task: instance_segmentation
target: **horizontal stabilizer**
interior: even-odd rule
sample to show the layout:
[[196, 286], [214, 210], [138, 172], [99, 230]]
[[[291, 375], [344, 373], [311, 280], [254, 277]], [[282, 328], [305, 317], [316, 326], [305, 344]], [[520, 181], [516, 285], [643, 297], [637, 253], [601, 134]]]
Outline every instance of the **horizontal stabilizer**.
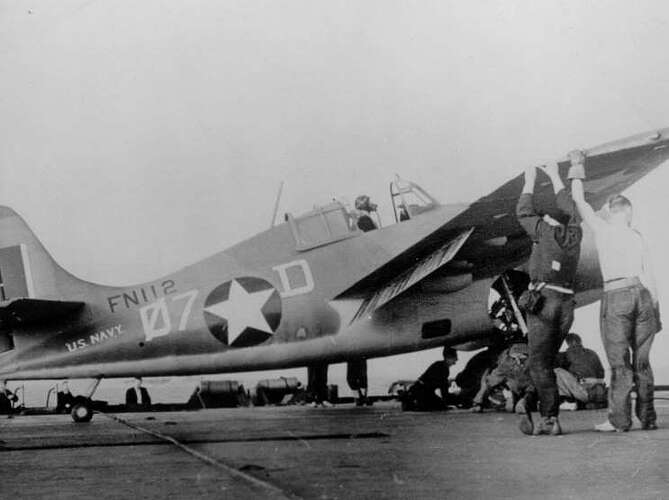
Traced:
[[354, 321], [369, 314], [390, 301], [450, 261], [451, 261], [474, 230], [474, 228], [470, 228], [436, 250], [402, 273], [391, 280], [371, 296], [364, 300], [352, 321]]
[[16, 298], [0, 302], [0, 325], [5, 326], [16, 327], [26, 325], [35, 325], [49, 321], [53, 321], [77, 313], [84, 307], [85, 303], [81, 302], [58, 301], [23, 298]]

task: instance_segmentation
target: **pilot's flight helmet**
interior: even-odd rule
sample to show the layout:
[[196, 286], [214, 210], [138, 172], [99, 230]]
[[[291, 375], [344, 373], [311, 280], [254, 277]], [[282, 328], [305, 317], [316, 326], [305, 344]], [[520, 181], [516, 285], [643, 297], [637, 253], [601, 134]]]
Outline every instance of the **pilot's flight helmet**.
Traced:
[[369, 195], [361, 195], [356, 198], [355, 203], [355, 208], [358, 210], [371, 211], [375, 211], [378, 205], [372, 204]]
[[369, 196], [365, 195], [361, 195], [356, 198], [355, 203], [355, 208], [359, 210], [366, 210], [368, 205], [369, 205], [370, 200]]

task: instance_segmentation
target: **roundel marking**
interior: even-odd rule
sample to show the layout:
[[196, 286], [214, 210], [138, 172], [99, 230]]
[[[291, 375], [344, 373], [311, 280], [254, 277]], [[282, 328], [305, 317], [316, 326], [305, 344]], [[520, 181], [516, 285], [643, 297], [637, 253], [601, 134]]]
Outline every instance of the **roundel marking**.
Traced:
[[211, 333], [221, 342], [232, 347], [245, 347], [260, 344], [270, 338], [279, 326], [281, 319], [281, 299], [277, 290], [266, 280], [254, 277], [239, 277], [223, 283], [211, 291], [205, 301], [203, 311], [205, 321]]

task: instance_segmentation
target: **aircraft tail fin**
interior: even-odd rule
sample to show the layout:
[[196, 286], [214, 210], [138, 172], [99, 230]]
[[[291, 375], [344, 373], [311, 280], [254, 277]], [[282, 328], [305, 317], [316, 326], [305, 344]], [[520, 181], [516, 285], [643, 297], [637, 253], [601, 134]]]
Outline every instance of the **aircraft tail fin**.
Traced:
[[65, 300], [76, 294], [75, 290], [80, 290], [82, 282], [59, 266], [46, 250], [22, 218], [11, 208], [0, 206], [0, 302], [21, 298], [33, 298], [53, 300]]

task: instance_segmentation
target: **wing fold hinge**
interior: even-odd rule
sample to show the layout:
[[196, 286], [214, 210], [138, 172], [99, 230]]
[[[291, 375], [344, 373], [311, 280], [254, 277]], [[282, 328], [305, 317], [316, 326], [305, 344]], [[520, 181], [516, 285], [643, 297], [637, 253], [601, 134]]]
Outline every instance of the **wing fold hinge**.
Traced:
[[353, 317], [352, 322], [370, 314], [375, 310], [381, 307], [453, 259], [462, 246], [472, 233], [474, 227], [464, 231], [454, 238], [394, 278], [363, 301], [357, 312]]

